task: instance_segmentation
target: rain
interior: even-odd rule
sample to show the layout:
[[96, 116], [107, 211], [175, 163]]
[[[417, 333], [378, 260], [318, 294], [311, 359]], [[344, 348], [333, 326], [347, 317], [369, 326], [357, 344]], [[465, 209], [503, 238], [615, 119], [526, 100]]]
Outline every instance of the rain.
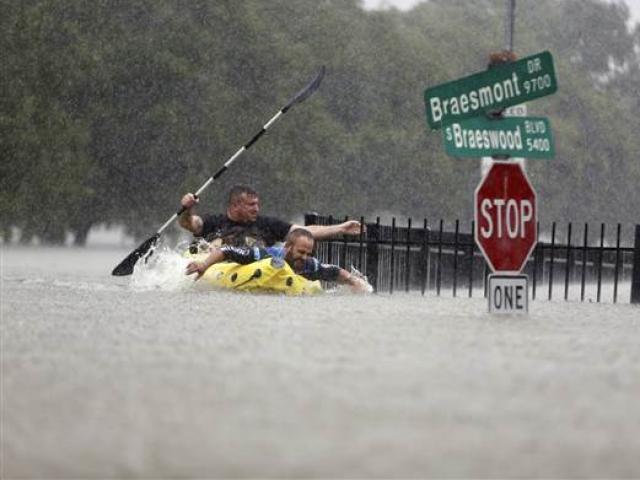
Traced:
[[[640, 203], [640, 92], [640, 1], [568, 0], [341, 0], [107, 1], [1, 0], [0, 217], [1, 477], [14, 478], [464, 477], [639, 477], [639, 371], [640, 231], [637, 208]], [[301, 297], [259, 290], [237, 291], [184, 273], [196, 257], [183, 219], [225, 213], [231, 187], [248, 184], [260, 197], [260, 214], [293, 228], [310, 218], [320, 223], [361, 222], [360, 230], [316, 237], [313, 252], [321, 265], [336, 264], [345, 277], [322, 281], [321, 294]], [[536, 198], [504, 203], [504, 212], [521, 211], [528, 226], [505, 223], [513, 238], [530, 236], [521, 265], [500, 268], [473, 231], [496, 232], [479, 221], [475, 195], [492, 164], [521, 164]], [[555, 71], [526, 87], [550, 90], [523, 102], [493, 109], [483, 103], [467, 120], [443, 117], [470, 112], [468, 106], [483, 93], [480, 85], [442, 97], [436, 122], [430, 116], [427, 91], [471, 76], [496, 74], [492, 103], [524, 95], [525, 75], [512, 66], [546, 51]], [[527, 312], [490, 314], [489, 273], [526, 274]], [[500, 137], [486, 132], [488, 117], [507, 126]], [[184, 195], [197, 192], [198, 205], [184, 208]], [[515, 155], [529, 144], [539, 151]], [[267, 280], [253, 272], [246, 282]]]

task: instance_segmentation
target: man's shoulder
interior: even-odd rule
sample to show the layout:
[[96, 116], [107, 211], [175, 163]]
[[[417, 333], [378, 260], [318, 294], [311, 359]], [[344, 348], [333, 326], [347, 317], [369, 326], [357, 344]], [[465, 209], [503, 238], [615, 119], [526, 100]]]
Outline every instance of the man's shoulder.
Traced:
[[276, 225], [278, 226], [287, 225], [291, 226], [291, 223], [283, 220], [276, 217], [266, 216], [259, 216], [256, 221], [257, 224], [261, 226], [272, 226]]

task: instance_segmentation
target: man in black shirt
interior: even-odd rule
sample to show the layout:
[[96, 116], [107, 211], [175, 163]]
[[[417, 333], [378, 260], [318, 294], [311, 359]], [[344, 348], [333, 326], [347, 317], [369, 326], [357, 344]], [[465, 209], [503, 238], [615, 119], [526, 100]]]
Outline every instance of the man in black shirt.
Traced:
[[349, 285], [354, 292], [371, 292], [371, 288], [365, 280], [335, 265], [320, 263], [312, 254], [314, 243], [313, 235], [305, 228], [295, 228], [287, 235], [284, 247], [270, 247], [264, 248], [243, 246], [239, 247], [230, 246], [212, 247], [206, 260], [189, 262], [185, 271], [187, 275], [197, 273], [197, 279], [212, 265], [224, 261], [229, 261], [241, 264], [248, 264], [266, 258], [278, 258], [286, 261], [296, 274], [300, 275], [310, 280], [320, 280], [345, 284]]
[[360, 233], [360, 222], [353, 220], [330, 226], [312, 225], [303, 227], [289, 223], [273, 217], [259, 216], [260, 203], [258, 193], [249, 187], [242, 185], [237, 185], [232, 188], [229, 194], [226, 213], [214, 215], [208, 214], [202, 216], [196, 215], [193, 211], [193, 207], [198, 203], [198, 199], [191, 193], [184, 195], [181, 202], [186, 209], [179, 219], [180, 225], [197, 237], [202, 237], [215, 246], [227, 245], [236, 246], [252, 246], [267, 247], [283, 241], [288, 233], [297, 228], [305, 228], [317, 239], [325, 238], [338, 234], [345, 234], [356, 235]]

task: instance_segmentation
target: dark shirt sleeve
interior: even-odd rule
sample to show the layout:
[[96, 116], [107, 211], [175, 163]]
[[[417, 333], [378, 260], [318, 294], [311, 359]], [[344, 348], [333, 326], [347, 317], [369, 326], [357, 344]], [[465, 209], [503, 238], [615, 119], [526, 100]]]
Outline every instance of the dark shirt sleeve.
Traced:
[[262, 248], [254, 247], [246, 247], [224, 246], [220, 248], [224, 255], [225, 260], [241, 264], [248, 264], [269, 256], [268, 252]]
[[300, 274], [310, 280], [319, 280], [331, 282], [336, 282], [339, 276], [340, 268], [339, 266], [328, 264], [322, 264], [315, 258], [310, 258], [305, 262], [304, 269]]

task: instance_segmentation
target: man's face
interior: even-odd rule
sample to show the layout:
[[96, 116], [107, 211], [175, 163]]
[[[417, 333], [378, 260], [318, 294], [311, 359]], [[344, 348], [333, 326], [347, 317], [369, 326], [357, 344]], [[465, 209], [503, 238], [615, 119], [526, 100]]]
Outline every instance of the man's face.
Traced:
[[311, 256], [313, 251], [314, 243], [313, 239], [302, 236], [297, 238], [293, 243], [287, 245], [285, 256], [285, 260], [294, 267], [294, 270], [298, 271], [302, 269], [307, 258]]
[[258, 196], [243, 193], [234, 204], [229, 208], [232, 220], [242, 223], [247, 223], [256, 221], [259, 213], [260, 205]]

